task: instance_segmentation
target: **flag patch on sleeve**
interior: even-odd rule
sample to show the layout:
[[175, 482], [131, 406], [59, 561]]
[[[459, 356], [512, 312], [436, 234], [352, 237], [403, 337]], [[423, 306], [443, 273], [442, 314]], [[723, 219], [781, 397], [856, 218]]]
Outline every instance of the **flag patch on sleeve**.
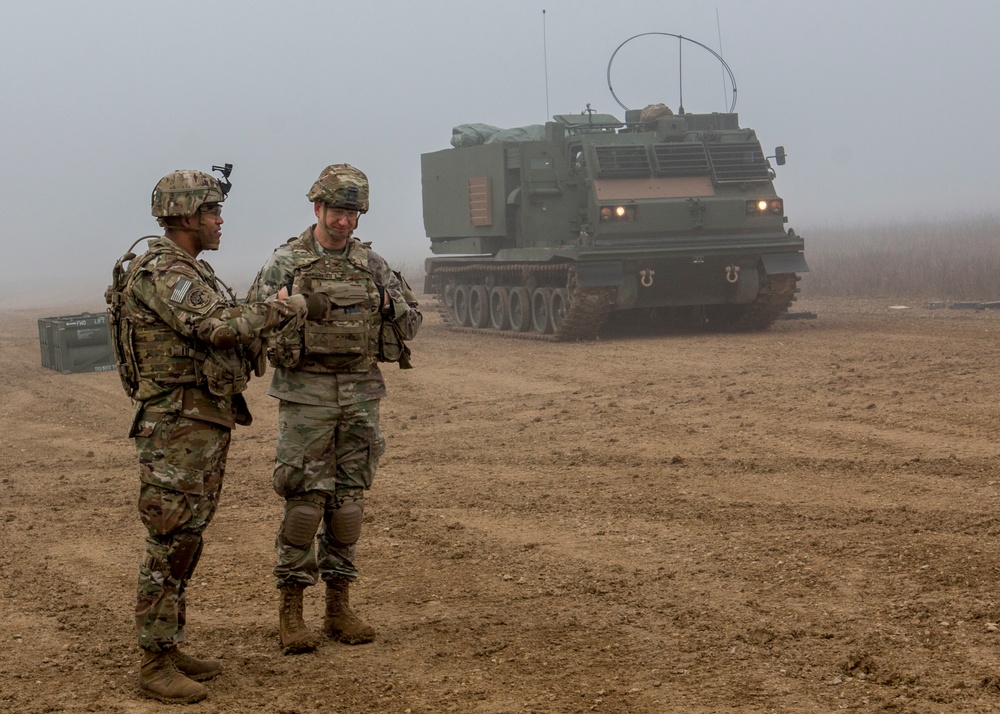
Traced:
[[182, 304], [188, 292], [191, 288], [192, 284], [188, 279], [180, 278], [176, 284], [173, 292], [170, 298], [171, 302]]

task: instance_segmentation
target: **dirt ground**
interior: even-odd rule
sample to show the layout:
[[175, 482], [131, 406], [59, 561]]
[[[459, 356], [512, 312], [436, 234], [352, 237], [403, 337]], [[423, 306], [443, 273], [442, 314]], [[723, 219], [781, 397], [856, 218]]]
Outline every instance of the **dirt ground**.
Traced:
[[[258, 379], [248, 392], [256, 423], [235, 432], [223, 500], [189, 593], [189, 653], [223, 658], [226, 669], [192, 712], [360, 713], [506, 712], [991, 712], [1000, 710], [1000, 515], [998, 489], [1000, 311], [893, 309], [894, 300], [836, 301], [800, 299], [794, 309], [815, 311], [816, 320], [784, 320], [764, 334], [633, 336], [566, 345], [451, 334], [430, 313], [414, 346], [415, 370], [385, 370], [391, 396], [382, 403], [388, 447], [366, 509], [353, 604], [380, 632], [375, 643], [353, 647], [328, 641], [316, 653], [283, 657], [277, 643], [277, 596], [269, 570], [281, 501], [270, 488], [277, 406]], [[87, 310], [78, 304], [62, 310], [0, 312], [0, 711], [150, 713], [165, 706], [139, 697], [131, 607], [143, 532], [135, 510], [137, 479], [133, 448], [125, 436], [131, 410], [114, 373], [60, 374], [40, 367], [36, 318]], [[322, 589], [307, 590], [307, 620], [320, 624]]]

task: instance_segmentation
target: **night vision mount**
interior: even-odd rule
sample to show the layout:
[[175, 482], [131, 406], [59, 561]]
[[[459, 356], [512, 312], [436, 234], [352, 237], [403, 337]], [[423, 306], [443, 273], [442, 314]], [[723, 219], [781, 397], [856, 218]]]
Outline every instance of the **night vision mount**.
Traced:
[[212, 165], [212, 171], [220, 172], [223, 176], [219, 180], [220, 188], [224, 198], [227, 196], [232, 187], [229, 177], [233, 169], [233, 164], [227, 163], [221, 166], [217, 165]]

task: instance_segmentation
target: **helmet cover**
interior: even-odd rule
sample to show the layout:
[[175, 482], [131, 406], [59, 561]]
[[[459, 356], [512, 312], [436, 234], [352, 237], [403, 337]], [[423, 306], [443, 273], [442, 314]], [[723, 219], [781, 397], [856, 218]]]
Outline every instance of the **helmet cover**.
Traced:
[[319, 201], [331, 207], [358, 211], [363, 214], [369, 210], [369, 183], [366, 175], [358, 169], [348, 164], [334, 164], [325, 168], [307, 194], [308, 199], [313, 202]]
[[192, 170], [177, 170], [161, 178], [154, 188], [151, 197], [151, 215], [158, 218], [173, 216], [193, 216], [202, 205], [209, 203], [221, 203], [227, 198], [218, 180], [208, 173]]

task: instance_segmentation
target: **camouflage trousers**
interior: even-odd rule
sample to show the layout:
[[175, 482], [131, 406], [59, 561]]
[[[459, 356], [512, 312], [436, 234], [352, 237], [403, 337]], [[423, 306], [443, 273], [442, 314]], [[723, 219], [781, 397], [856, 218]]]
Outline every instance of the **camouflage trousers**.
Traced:
[[164, 413], [140, 422], [135, 438], [140, 467], [139, 515], [147, 530], [145, 552], [139, 565], [135, 611], [135, 619], [139, 647], [159, 652], [171, 649], [184, 640], [186, 616], [185, 591], [202, 551], [202, 535], [217, 510], [231, 434], [227, 427]]
[[[348, 505], [356, 514], [363, 508], [365, 491], [371, 487], [380, 457], [386, 448], [379, 424], [379, 399], [341, 406], [299, 404], [282, 400], [279, 405], [279, 426], [276, 463], [273, 478], [274, 490], [286, 500], [283, 519], [276, 536], [275, 548], [277, 561], [273, 571], [279, 587], [290, 584], [315, 585], [319, 579], [345, 578], [354, 581], [359, 575], [355, 565], [356, 543], [344, 545], [334, 537], [339, 510]], [[323, 512], [316, 536], [303, 546], [294, 545], [284, 536], [290, 508], [303, 503], [312, 503]]]

